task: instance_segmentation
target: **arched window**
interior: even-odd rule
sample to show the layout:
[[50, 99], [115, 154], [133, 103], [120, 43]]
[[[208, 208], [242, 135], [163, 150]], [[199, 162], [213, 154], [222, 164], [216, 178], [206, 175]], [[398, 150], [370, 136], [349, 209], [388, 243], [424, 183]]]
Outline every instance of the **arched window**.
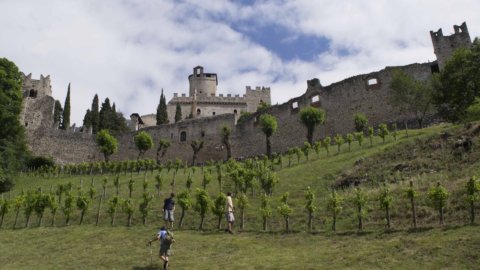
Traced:
[[197, 109], [197, 115], [200, 115], [201, 114], [201, 110], [199, 109]]
[[216, 112], [213, 112], [213, 115], [216, 115]]
[[181, 142], [185, 142], [187, 139], [187, 137], [186, 139], [187, 135], [185, 131], [182, 131], [180, 134], [180, 140]]
[[29, 97], [35, 98], [37, 96], [37, 92], [35, 90], [31, 89], [29, 92]]
[[236, 109], [234, 111], [235, 116], [236, 114], [237, 116], [237, 112], [238, 113]]

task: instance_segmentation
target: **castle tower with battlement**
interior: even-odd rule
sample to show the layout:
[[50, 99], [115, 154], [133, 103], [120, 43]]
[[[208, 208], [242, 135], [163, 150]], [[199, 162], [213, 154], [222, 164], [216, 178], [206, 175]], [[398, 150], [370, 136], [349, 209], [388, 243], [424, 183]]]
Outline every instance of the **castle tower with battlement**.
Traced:
[[460, 26], [454, 24], [454, 33], [448, 36], [444, 36], [441, 27], [437, 32], [430, 31], [432, 41], [439, 68], [442, 69], [447, 61], [453, 54], [456, 49], [463, 48], [471, 48], [472, 42], [468, 30], [467, 26], [464, 21]]
[[[271, 96], [269, 87], [257, 87], [253, 88], [249, 86], [246, 87], [246, 92], [241, 96], [238, 94], [217, 94], [218, 77], [216, 73], [205, 73], [203, 66], [198, 66], [193, 69], [193, 73], [188, 76], [189, 84], [189, 95], [174, 93], [173, 97], [168, 103], [167, 110], [170, 123], [174, 123], [176, 107], [179, 103], [182, 113], [182, 119], [209, 117], [224, 114], [234, 114], [237, 120], [242, 113], [251, 113], [255, 112], [261, 103], [271, 105]], [[155, 114], [151, 114], [141, 116], [144, 127], [156, 125]]]
[[46, 77], [40, 74], [40, 79], [32, 79], [32, 73], [26, 75], [22, 73], [23, 108], [20, 117], [20, 122], [24, 125], [27, 130], [34, 130], [42, 127], [49, 128], [53, 127], [53, 113], [55, 101], [52, 95], [52, 91], [50, 77], [48, 74]]

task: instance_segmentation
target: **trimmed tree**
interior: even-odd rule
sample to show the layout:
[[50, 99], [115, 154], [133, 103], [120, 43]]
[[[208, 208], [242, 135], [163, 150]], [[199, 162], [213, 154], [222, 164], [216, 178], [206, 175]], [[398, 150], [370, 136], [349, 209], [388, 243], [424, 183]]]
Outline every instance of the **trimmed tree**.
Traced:
[[385, 183], [383, 188], [380, 192], [379, 200], [381, 209], [385, 210], [386, 229], [391, 229], [390, 212], [391, 206], [393, 201], [393, 197], [391, 196], [391, 192], [386, 184]]
[[331, 212], [332, 216], [332, 229], [335, 233], [336, 229], [336, 223], [338, 214], [342, 211], [342, 206], [341, 206], [343, 201], [342, 197], [337, 194], [335, 190], [332, 190], [332, 192], [328, 200], [327, 209]]
[[367, 197], [365, 193], [359, 188], [355, 188], [354, 204], [355, 204], [357, 208], [358, 228], [359, 231], [363, 231], [363, 219], [366, 213], [365, 209], [364, 209], [367, 202]]
[[70, 113], [71, 109], [70, 104], [70, 83], [69, 83], [66, 97], [64, 105], [64, 108], [62, 116], [62, 123], [61, 125], [62, 129], [66, 130], [67, 129], [70, 127]]
[[98, 147], [99, 145], [100, 151], [104, 156], [105, 163], [109, 161], [109, 156], [116, 152], [118, 149], [118, 142], [116, 138], [109, 134], [108, 130], [103, 129], [99, 132], [98, 132], [96, 136], [96, 142]]
[[242, 192], [242, 193], [239, 194], [236, 199], [237, 205], [237, 206], [240, 210], [240, 229], [242, 230], [244, 229], [245, 217], [245, 209], [249, 206], [249, 202], [248, 198], [246, 194]]
[[161, 157], [162, 159], [165, 155], [167, 150], [171, 145], [171, 143], [169, 140], [165, 139], [160, 139], [159, 143], [158, 144], [156, 155], [156, 160], [157, 164], [161, 164]]
[[353, 141], [354, 137], [353, 134], [349, 133], [346, 136], [346, 140], [348, 145], [349, 153], [351, 150], [351, 145]]
[[374, 129], [373, 127], [369, 127], [368, 130], [368, 135], [370, 143], [370, 146], [373, 146]]
[[197, 156], [200, 150], [203, 148], [204, 142], [200, 140], [193, 140], [190, 145], [191, 145], [193, 152], [192, 162], [192, 166], [195, 166], [197, 158]]
[[331, 138], [330, 136], [326, 136], [322, 141], [322, 145], [325, 149], [327, 153], [327, 157], [329, 154], [329, 149], [331, 142]]
[[117, 208], [120, 203], [120, 198], [117, 196], [113, 196], [108, 202], [108, 206], [107, 213], [110, 215], [111, 219], [111, 226], [113, 226], [115, 222], [115, 220]]
[[182, 210], [179, 222], [179, 228], [182, 228], [185, 215], [186, 211], [187, 211], [191, 208], [193, 204], [191, 196], [189, 191], [188, 190], [184, 190], [179, 194], [177, 196], [177, 200]]
[[364, 132], [368, 125], [368, 118], [362, 113], [356, 113], [354, 116], [354, 126], [356, 131], [359, 132]]
[[122, 206], [123, 211], [127, 214], [127, 226], [131, 227], [130, 226], [132, 225], [132, 220], [135, 207], [134, 208], [134, 203], [133, 199], [129, 198], [123, 201]]
[[413, 227], [415, 229], [417, 228], [416, 209], [415, 201], [415, 197], [417, 197], [417, 193], [413, 187], [413, 181], [410, 181], [409, 183], [409, 187], [407, 188], [405, 192], [406, 196], [410, 201], [411, 209], [412, 213]]
[[139, 210], [141, 214], [142, 218], [142, 221], [143, 225], [146, 225], [147, 218], [149, 215], [151, 210], [151, 206], [150, 202], [152, 201], [153, 197], [154, 196], [147, 194], [149, 193], [144, 192], [142, 195], [143, 200], [140, 204], [139, 206]]
[[475, 202], [479, 200], [480, 196], [479, 197], [480, 191], [480, 183], [477, 179], [476, 176], [472, 176], [467, 183], [466, 188], [466, 192], [467, 200], [470, 205], [469, 204], [470, 210], [470, 223], [473, 224], [475, 223]]
[[225, 147], [227, 151], [227, 160], [231, 158], [231, 143], [230, 141], [231, 129], [229, 126], [225, 125], [223, 125], [221, 129], [222, 143]]
[[214, 201], [212, 206], [212, 210], [213, 214], [217, 217], [217, 229], [219, 229], [221, 228], [221, 224], [222, 218], [225, 212], [225, 207], [227, 198], [226, 198], [225, 194], [221, 193], [214, 199]]
[[300, 119], [302, 123], [307, 129], [307, 139], [310, 144], [313, 144], [313, 137], [314, 131], [316, 126], [324, 123], [325, 119], [325, 112], [322, 110], [310, 106], [303, 108], [300, 112]]
[[85, 214], [89, 207], [90, 201], [88, 197], [82, 192], [80, 192], [76, 200], [76, 205], [77, 207], [80, 211], [81, 212], [80, 217], [80, 226], [83, 222]]
[[359, 144], [360, 148], [361, 147], [364, 140], [364, 133], [362, 132], [355, 132], [354, 135], [355, 138]]
[[343, 136], [339, 134], [337, 134], [334, 138], [335, 143], [337, 146], [337, 153], [340, 153], [341, 149], [341, 147], [344, 142]]
[[285, 228], [286, 232], [289, 232], [289, 218], [293, 211], [291, 207], [288, 205], [288, 201], [289, 193], [287, 192], [285, 192], [282, 196], [280, 200], [281, 205], [277, 208], [280, 215], [284, 218], [285, 224]]
[[304, 146], [302, 147], [302, 151], [305, 156], [307, 161], [309, 161], [309, 154], [312, 147], [310, 143], [308, 142], [304, 142]]
[[272, 210], [270, 206], [270, 200], [268, 196], [264, 193], [262, 196], [261, 201], [261, 205], [260, 210], [263, 222], [263, 230], [266, 231], [267, 231], [267, 223], [272, 214]]
[[383, 123], [378, 126], [378, 137], [379, 135], [382, 139], [383, 143], [385, 143], [385, 140], [388, 135], [389, 135], [389, 131], [387, 125]]
[[439, 223], [440, 225], [444, 225], [444, 210], [448, 199], [450, 194], [448, 192], [438, 181], [436, 186], [431, 188], [429, 191], [428, 195], [434, 209], [436, 209], [439, 213]]
[[152, 137], [148, 133], [144, 131], [140, 131], [137, 135], [134, 136], [134, 142], [139, 152], [137, 159], [138, 161], [145, 153], [145, 152], [152, 148], [153, 144], [153, 142]]
[[156, 119], [157, 125], [165, 124], [169, 124], [167, 109], [166, 101], [165, 97], [163, 93], [163, 89], [162, 88], [161, 93], [159, 104], [157, 107]]
[[210, 208], [211, 208], [212, 202], [206, 190], [197, 188], [195, 196], [196, 198], [195, 210], [199, 213], [200, 219], [199, 230], [203, 230], [205, 217], [208, 213]]
[[272, 154], [271, 145], [271, 137], [276, 131], [278, 126], [277, 121], [275, 117], [269, 114], [264, 114], [260, 116], [260, 123], [262, 131], [265, 134], [266, 138], [266, 154], [270, 159]]
[[305, 196], [306, 202], [305, 209], [307, 210], [308, 214], [308, 230], [312, 232], [313, 226], [312, 222], [313, 218], [313, 213], [314, 213], [316, 209], [315, 202], [315, 195], [313, 191], [312, 191], [310, 187], [307, 187], [307, 189], [305, 192]]

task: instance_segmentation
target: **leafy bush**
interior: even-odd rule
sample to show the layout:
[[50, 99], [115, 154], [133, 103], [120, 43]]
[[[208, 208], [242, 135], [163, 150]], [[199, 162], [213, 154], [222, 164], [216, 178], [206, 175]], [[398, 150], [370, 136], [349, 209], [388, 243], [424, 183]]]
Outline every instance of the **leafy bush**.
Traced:
[[36, 170], [42, 168], [50, 168], [55, 166], [55, 164], [52, 158], [51, 157], [37, 156], [33, 156], [35, 157], [30, 157], [26, 162], [27, 169], [28, 168]]

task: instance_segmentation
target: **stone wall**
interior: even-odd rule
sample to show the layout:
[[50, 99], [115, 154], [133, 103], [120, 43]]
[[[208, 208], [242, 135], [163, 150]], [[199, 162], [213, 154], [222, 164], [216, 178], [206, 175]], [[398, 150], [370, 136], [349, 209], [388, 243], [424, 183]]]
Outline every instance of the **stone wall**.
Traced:
[[441, 69], [443, 68], [446, 62], [453, 54], [456, 49], [461, 48], [469, 48], [472, 44], [471, 40], [466, 23], [464, 22], [461, 26], [454, 25], [454, 33], [448, 36], [444, 36], [441, 28], [435, 32], [430, 30], [430, 33], [435, 54], [436, 55], [439, 67]]
[[24, 125], [27, 130], [37, 129], [42, 128], [49, 129], [53, 127], [53, 113], [55, 101], [51, 96], [44, 96], [35, 98], [25, 97], [22, 104], [23, 108], [19, 120], [22, 125]]

